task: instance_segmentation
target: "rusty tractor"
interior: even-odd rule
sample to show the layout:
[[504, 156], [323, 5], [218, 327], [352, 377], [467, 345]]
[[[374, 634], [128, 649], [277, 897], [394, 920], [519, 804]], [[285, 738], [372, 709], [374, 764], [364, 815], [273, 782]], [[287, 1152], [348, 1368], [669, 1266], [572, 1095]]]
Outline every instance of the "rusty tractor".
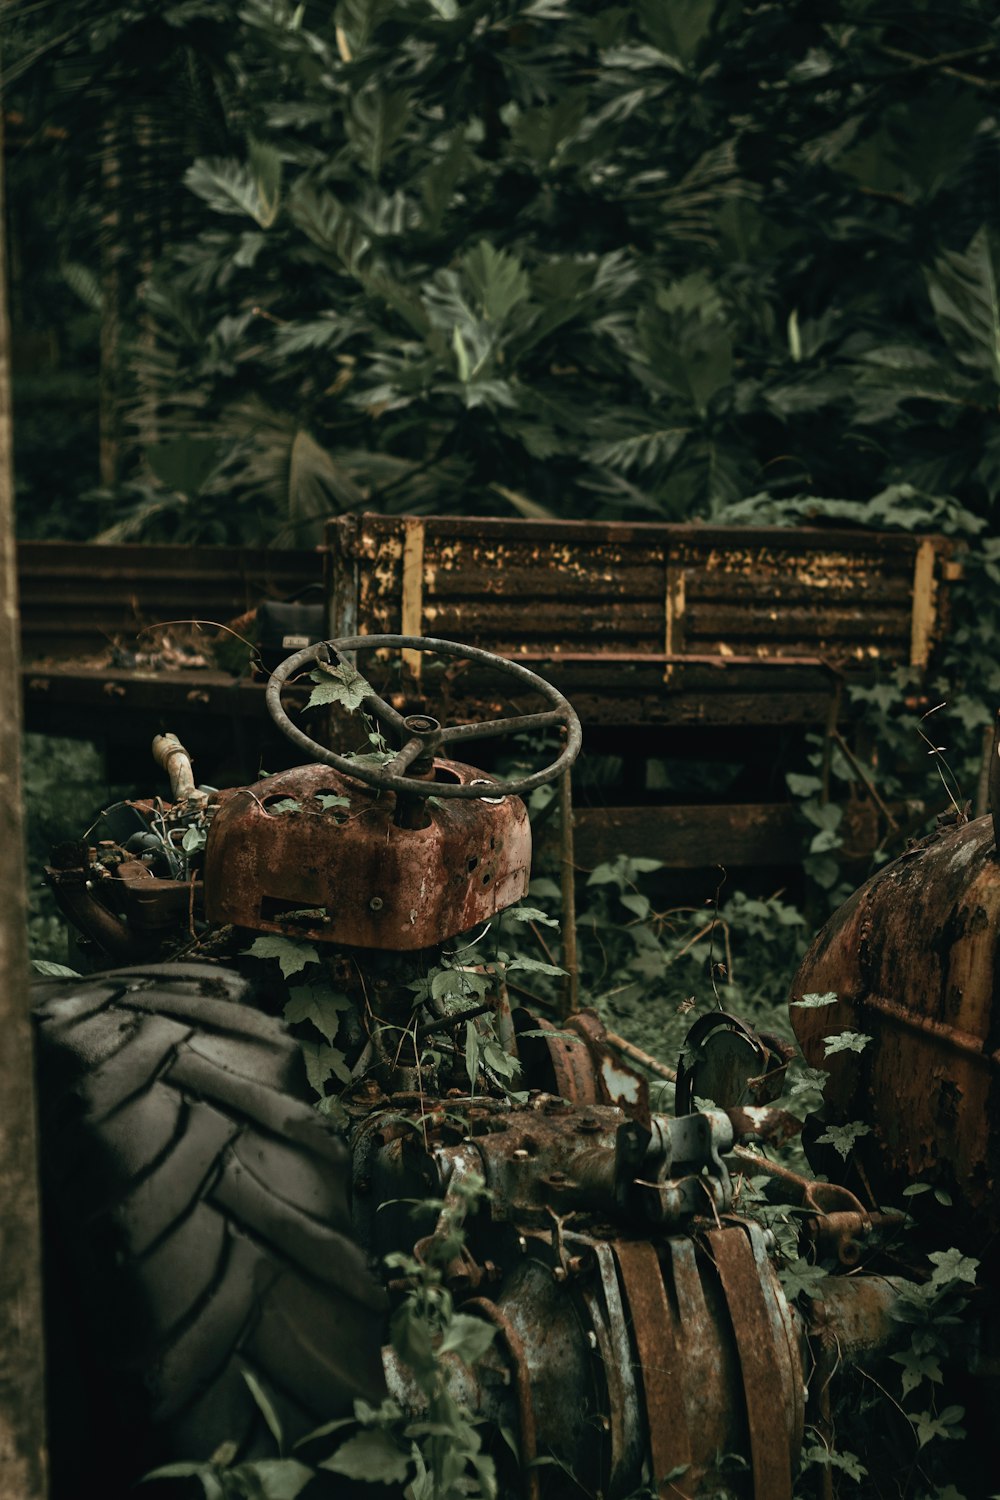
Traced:
[[[509, 1496], [793, 1498], [804, 1428], [829, 1431], [830, 1382], [892, 1347], [895, 1306], [920, 1258], [878, 1259], [881, 1196], [946, 1167], [965, 1222], [996, 1231], [996, 1038], [991, 1031], [998, 896], [995, 843], [989, 819], [946, 833], [878, 876], [816, 941], [795, 991], [836, 991], [839, 1023], [876, 1035], [866, 1052], [835, 1059], [826, 1100], [830, 1117], [871, 1125], [844, 1181], [813, 1181], [750, 1149], [788, 1121], [773, 1103], [786, 1062], [777, 1042], [722, 1014], [702, 1020], [672, 1115], [652, 1110], [647, 1082], [614, 1051], [593, 1011], [555, 1021], [512, 1004], [501, 978], [471, 953], [466, 994], [419, 983], [446, 950], [520, 900], [527, 888], [532, 840], [522, 795], [566, 773], [581, 747], [577, 715], [557, 690], [519, 664], [443, 640], [381, 635], [337, 640], [296, 653], [272, 676], [269, 711], [309, 763], [232, 791], [198, 789], [184, 748], [168, 735], [154, 747], [172, 782], [172, 801], [136, 800], [109, 810], [102, 833], [57, 849], [48, 879], [103, 971], [40, 983], [38, 1005], [54, 1429], [73, 1438], [56, 1472], [55, 1497], [82, 1493], [89, 1464], [111, 1496], [159, 1461], [267, 1453], [270, 1438], [246, 1376], [267, 1392], [290, 1440], [351, 1414], [356, 1399], [419, 1411], [422, 1396], [385, 1327], [410, 1283], [379, 1274], [389, 1256], [435, 1266], [457, 1309], [494, 1331], [482, 1359], [447, 1361], [453, 1397], [480, 1422]], [[444, 727], [426, 713], [403, 715], [352, 669], [359, 649], [435, 653], [493, 668], [541, 694], [545, 706], [528, 717]], [[337, 997], [341, 1079], [316, 1110], [298, 1045], [239, 955], [261, 935], [311, 944]], [[398, 748], [376, 757], [339, 755], [304, 734], [282, 707], [282, 686], [307, 670], [352, 686], [361, 709]], [[803, 1252], [835, 1266], [820, 1299], [785, 1297], [770, 1231], [739, 1208], [744, 1175], [769, 1175], [771, 1194], [800, 1210]], [[455, 758], [468, 744], [525, 730], [558, 732], [562, 747], [545, 769], [506, 783]], [[796, 1021], [807, 1059], [819, 1061], [830, 1017], [802, 1008]], [[908, 900], [914, 924], [893, 921]]]

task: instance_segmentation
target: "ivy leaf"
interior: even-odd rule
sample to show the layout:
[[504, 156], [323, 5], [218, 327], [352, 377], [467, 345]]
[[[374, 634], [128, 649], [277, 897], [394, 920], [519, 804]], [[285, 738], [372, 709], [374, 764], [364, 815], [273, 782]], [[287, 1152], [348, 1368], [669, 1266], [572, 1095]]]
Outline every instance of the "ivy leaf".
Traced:
[[309, 1083], [318, 1094], [324, 1095], [327, 1084], [332, 1076], [345, 1085], [351, 1082], [350, 1072], [347, 1067], [344, 1053], [335, 1047], [319, 1042], [304, 1041], [299, 1044], [304, 1060]]
[[938, 1357], [933, 1353], [920, 1353], [912, 1349], [892, 1354], [889, 1358], [903, 1366], [902, 1393], [905, 1397], [918, 1387], [925, 1378], [935, 1383], [941, 1383], [943, 1378]]
[[[559, 924], [558, 920], [551, 917], [539, 908], [527, 906], [514, 906], [505, 910], [502, 914], [503, 920], [507, 920], [523, 922], [535, 922], [549, 927], [558, 928]], [[547, 892], [539, 892], [539, 894], [547, 894]]]
[[519, 1062], [505, 1051], [496, 1041], [487, 1040], [482, 1053], [484, 1064], [491, 1069], [493, 1073], [504, 1079], [512, 1079], [519, 1070]]
[[267, 803], [266, 811], [271, 815], [277, 815], [300, 811], [302, 805], [300, 801], [294, 798], [282, 798]]
[[284, 1007], [284, 1019], [290, 1023], [310, 1022], [329, 1044], [333, 1043], [339, 1028], [340, 1013], [350, 1008], [351, 1002], [347, 996], [319, 985], [303, 984], [294, 989]]
[[468, 1365], [472, 1365], [482, 1358], [492, 1343], [497, 1330], [483, 1319], [467, 1314], [457, 1313], [452, 1316], [438, 1349], [438, 1354], [455, 1353]]
[[817, 1137], [817, 1142], [821, 1144], [829, 1144], [833, 1146], [845, 1162], [857, 1139], [871, 1133], [871, 1127], [861, 1121], [854, 1121], [841, 1126], [830, 1125], [822, 1136]]
[[351, 803], [348, 797], [331, 793], [318, 793], [315, 798], [319, 803], [322, 810], [325, 811], [340, 807], [350, 807]]
[[790, 1002], [794, 1007], [809, 1009], [822, 1007], [836, 1003], [838, 996], [836, 992], [829, 991], [822, 994], [810, 993], [803, 995], [800, 1000]]
[[801, 1461], [804, 1465], [813, 1464], [836, 1469], [847, 1474], [850, 1478], [858, 1482], [869, 1473], [854, 1453], [832, 1450], [823, 1444], [815, 1444], [802, 1450]]
[[964, 1255], [955, 1247], [946, 1250], [931, 1252], [928, 1258], [934, 1265], [930, 1286], [939, 1289], [957, 1280], [975, 1284], [980, 1261]]
[[520, 970], [558, 976], [564, 976], [567, 971], [560, 966], [527, 957], [515, 957], [507, 962], [506, 967], [508, 971]]
[[645, 920], [649, 913], [651, 904], [648, 897], [640, 893], [630, 892], [624, 892], [619, 897], [621, 904], [634, 913], [640, 921]]
[[849, 1031], [844, 1031], [837, 1034], [831, 1035], [824, 1038], [825, 1047], [824, 1056], [829, 1057], [838, 1053], [848, 1051], [860, 1054], [871, 1041], [871, 1037], [865, 1034]]
[[400, 1448], [388, 1432], [376, 1428], [356, 1434], [339, 1447], [332, 1456], [320, 1464], [320, 1468], [368, 1483], [404, 1484], [409, 1473], [410, 1455]]
[[310, 674], [310, 678], [315, 684], [306, 708], [311, 708], [335, 703], [352, 712], [360, 708], [364, 700], [373, 690], [364, 677], [349, 663], [343, 661], [336, 665], [318, 662]]
[[802, 1294], [812, 1298], [821, 1298], [823, 1285], [828, 1275], [826, 1271], [803, 1258], [799, 1257], [780, 1270], [779, 1275], [787, 1296], [792, 1299]]
[[302, 970], [310, 963], [319, 961], [319, 954], [314, 946], [299, 940], [276, 935], [263, 935], [258, 937], [246, 952], [251, 956], [261, 959], [277, 958], [283, 978], [287, 979]]
[[452, 996], [464, 998], [482, 998], [492, 986], [488, 976], [474, 971], [445, 968], [432, 973], [430, 988], [432, 999], [445, 999]]
[[960, 1439], [966, 1434], [959, 1424], [964, 1414], [964, 1408], [957, 1406], [948, 1406], [937, 1416], [928, 1411], [907, 1414], [915, 1429], [919, 1447], [922, 1448], [935, 1437], [946, 1439]]

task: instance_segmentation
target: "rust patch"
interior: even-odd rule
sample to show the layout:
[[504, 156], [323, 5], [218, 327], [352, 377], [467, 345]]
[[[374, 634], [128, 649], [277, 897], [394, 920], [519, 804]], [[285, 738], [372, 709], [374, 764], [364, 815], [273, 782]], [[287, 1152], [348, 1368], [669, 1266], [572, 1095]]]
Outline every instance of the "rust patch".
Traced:
[[[399, 951], [427, 948], [478, 925], [525, 895], [530, 871], [531, 840], [526, 808], [516, 796], [495, 801], [443, 800], [427, 808], [425, 827], [405, 828], [395, 822], [395, 796], [374, 792], [322, 765], [308, 765], [269, 777], [266, 782], [230, 794], [211, 823], [205, 859], [206, 913], [210, 920], [327, 943]], [[435, 760], [435, 775], [450, 782], [470, 782], [480, 773], [463, 763]], [[328, 803], [346, 797], [347, 806]]]

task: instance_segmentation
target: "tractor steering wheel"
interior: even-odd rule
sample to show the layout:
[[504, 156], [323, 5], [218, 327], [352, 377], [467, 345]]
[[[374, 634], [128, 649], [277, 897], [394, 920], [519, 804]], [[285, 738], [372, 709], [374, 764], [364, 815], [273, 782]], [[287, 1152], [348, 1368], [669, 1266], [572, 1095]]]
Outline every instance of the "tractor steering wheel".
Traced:
[[[582, 735], [579, 719], [571, 705], [555, 687], [522, 665], [481, 649], [454, 642], [416, 636], [385, 634], [354, 636], [312, 645], [287, 658], [272, 674], [266, 692], [267, 707], [273, 721], [292, 742], [312, 758], [374, 788], [423, 797], [474, 799], [523, 794], [558, 777], [572, 765], [581, 749]], [[542, 695], [553, 706], [541, 713], [441, 728], [436, 720], [423, 715], [403, 716], [371, 689], [360, 705], [400, 740], [400, 749], [385, 766], [376, 766], [335, 753], [318, 744], [290, 721], [281, 703], [281, 689], [292, 676], [307, 667], [345, 652], [383, 647], [445, 655], [491, 667]], [[537, 773], [510, 782], [442, 783], [405, 775], [409, 766], [443, 749], [479, 739], [504, 736], [563, 724], [567, 733], [566, 743], [556, 760]]]

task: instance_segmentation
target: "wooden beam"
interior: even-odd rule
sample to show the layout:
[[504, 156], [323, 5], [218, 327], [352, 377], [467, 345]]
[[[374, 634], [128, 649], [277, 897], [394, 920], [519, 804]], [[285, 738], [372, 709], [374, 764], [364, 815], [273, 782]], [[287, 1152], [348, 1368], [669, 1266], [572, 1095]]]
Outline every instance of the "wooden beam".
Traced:
[[[698, 869], [720, 864], [727, 868], [792, 865], [800, 863], [808, 846], [809, 830], [794, 804], [737, 804], [733, 805], [654, 806], [575, 809], [575, 858], [577, 871], [587, 871], [620, 854], [660, 859], [669, 869]], [[873, 848], [877, 837], [874, 811], [868, 803], [852, 804], [844, 829], [854, 852]], [[539, 841], [539, 856], [554, 855], [554, 836], [546, 827]]]
[[[0, 889], [4, 893], [0, 913], [0, 1220], [0, 1500], [42, 1500], [47, 1491], [39, 1201], [37, 1181], [36, 1113], [31, 1029], [28, 1011], [28, 974], [24, 844], [20, 774], [20, 694], [10, 375], [10, 331], [7, 310], [5, 248], [0, 232]], [[3, 222], [3, 154], [0, 149], [0, 226]]]

